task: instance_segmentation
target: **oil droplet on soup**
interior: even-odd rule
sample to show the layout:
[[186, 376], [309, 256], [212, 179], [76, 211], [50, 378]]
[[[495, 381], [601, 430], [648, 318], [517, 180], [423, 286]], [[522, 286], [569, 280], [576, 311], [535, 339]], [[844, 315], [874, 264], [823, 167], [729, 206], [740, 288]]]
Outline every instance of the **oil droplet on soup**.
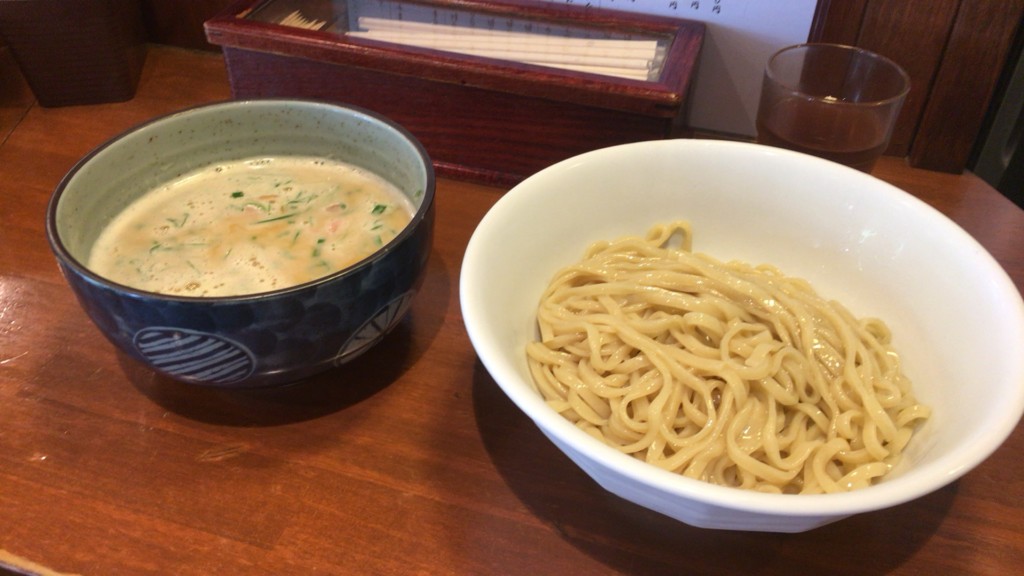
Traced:
[[293, 286], [342, 270], [371, 255], [393, 239], [410, 222], [414, 209], [409, 198], [393, 185], [373, 173], [348, 164], [311, 157], [276, 157], [240, 160], [201, 169], [144, 194], [113, 219], [92, 248], [88, 265], [94, 272], [116, 282], [147, 291], [186, 296], [220, 296], [250, 294]]

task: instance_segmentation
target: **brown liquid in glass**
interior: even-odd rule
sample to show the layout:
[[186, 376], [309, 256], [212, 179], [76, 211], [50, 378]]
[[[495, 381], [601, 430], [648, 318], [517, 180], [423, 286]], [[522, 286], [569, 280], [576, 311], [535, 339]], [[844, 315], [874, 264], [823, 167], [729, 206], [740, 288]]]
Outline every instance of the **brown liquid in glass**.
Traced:
[[768, 114], [758, 114], [757, 122], [758, 142], [809, 154], [846, 165], [868, 173], [886, 147], [886, 135], [880, 119], [872, 113], [849, 106], [837, 105], [809, 105], [800, 101], [788, 101], [777, 104]]

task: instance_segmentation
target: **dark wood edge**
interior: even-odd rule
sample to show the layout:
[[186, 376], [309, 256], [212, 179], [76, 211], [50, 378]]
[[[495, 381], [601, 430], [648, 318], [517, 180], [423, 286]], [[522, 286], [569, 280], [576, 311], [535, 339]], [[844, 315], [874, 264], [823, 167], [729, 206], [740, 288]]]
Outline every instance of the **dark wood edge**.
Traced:
[[856, 43], [865, 11], [867, 7], [868, 0], [818, 0], [808, 37], [808, 42], [823, 42], [853, 45]]
[[[990, 0], [986, 2], [968, 2], [962, 3], [953, 29], [909, 152], [909, 162], [914, 167], [954, 173], [962, 171], [968, 164], [997, 86], [1006, 66], [1016, 64], [1006, 60], [1018, 36], [1024, 32], [1024, 0]], [[971, 62], [972, 66], [964, 66], [963, 62]]]

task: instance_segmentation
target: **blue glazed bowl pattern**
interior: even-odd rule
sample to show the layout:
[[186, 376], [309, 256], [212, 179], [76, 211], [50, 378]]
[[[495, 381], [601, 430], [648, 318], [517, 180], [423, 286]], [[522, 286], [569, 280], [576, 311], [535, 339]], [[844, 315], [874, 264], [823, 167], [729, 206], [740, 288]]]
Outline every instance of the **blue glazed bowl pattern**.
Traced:
[[[434, 217], [434, 173], [426, 151], [408, 132], [388, 120], [361, 109], [309, 101], [255, 100], [208, 105], [159, 118], [105, 143], [76, 165], [58, 186], [50, 203], [46, 231], [62, 272], [88, 316], [119, 349], [158, 372], [181, 381], [221, 387], [279, 386], [347, 363], [377, 343], [403, 319], [422, 281], [432, 244]], [[408, 194], [417, 208], [412, 222], [397, 238], [369, 258], [345, 270], [299, 286], [271, 292], [235, 297], [174, 297], [137, 290], [108, 281], [87, 269], [83, 263], [99, 231], [124, 205], [160, 181], [206, 164], [263, 154], [306, 154], [313, 153], [358, 164], [394, 182]]]

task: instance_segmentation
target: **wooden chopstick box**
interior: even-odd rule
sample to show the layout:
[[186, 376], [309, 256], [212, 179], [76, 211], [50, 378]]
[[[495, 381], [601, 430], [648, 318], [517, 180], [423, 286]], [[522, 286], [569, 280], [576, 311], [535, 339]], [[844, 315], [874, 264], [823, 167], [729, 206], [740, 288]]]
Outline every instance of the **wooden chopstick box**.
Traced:
[[[629, 79], [353, 37], [345, 33], [351, 28], [353, 3], [306, 0], [243, 1], [237, 2], [204, 24], [208, 40], [223, 49], [234, 98], [293, 97], [331, 100], [359, 106], [381, 113], [407, 128], [424, 144], [440, 175], [502, 185], [513, 184], [551, 164], [589, 150], [636, 141], [686, 136], [687, 98], [704, 35], [703, 23], [554, 3], [464, 0], [403, 2], [379, 0], [408, 14], [426, 9], [439, 21], [470, 20], [501, 26], [526, 23], [534, 30], [583, 29], [598, 36], [657, 38], [662, 46], [660, 69], [650, 80]], [[277, 23], [301, 14], [300, 20], [334, 23], [317, 30]]]

